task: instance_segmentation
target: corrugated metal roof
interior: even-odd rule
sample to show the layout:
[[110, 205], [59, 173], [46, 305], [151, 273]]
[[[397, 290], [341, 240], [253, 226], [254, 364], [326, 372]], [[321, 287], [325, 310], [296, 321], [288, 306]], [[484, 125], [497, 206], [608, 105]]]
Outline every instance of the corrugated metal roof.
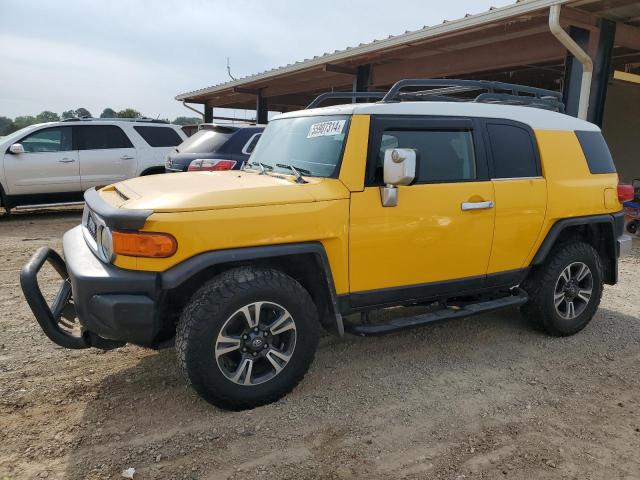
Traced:
[[342, 50], [338, 50], [251, 75], [232, 81], [222, 83], [201, 89], [177, 95], [175, 100], [185, 100], [196, 97], [235, 87], [240, 87], [249, 83], [318, 66], [333, 62], [347, 60], [358, 55], [375, 52], [399, 45], [413, 42], [463, 29], [490, 23], [547, 8], [555, 4], [565, 4], [573, 0], [517, 0], [515, 4], [497, 8], [493, 6], [487, 11], [472, 15], [468, 14], [462, 18], [452, 21], [444, 20], [441, 24], [433, 26], [427, 26], [414, 31], [407, 31], [403, 34], [397, 35], [390, 35], [387, 39], [374, 40], [368, 43], [362, 43], [356, 47], [348, 47]]

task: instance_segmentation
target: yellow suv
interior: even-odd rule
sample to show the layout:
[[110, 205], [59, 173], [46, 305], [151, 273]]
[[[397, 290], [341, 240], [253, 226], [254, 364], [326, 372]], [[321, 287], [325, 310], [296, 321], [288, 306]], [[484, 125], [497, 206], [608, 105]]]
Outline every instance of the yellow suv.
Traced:
[[[279, 399], [301, 380], [313, 359], [321, 327], [342, 336], [346, 330], [359, 335], [374, 335], [508, 307], [521, 307], [522, 314], [551, 335], [570, 335], [583, 329], [597, 311], [604, 285], [616, 283], [618, 257], [630, 249], [630, 238], [623, 234], [623, 218], [614, 163], [598, 126], [564, 114], [556, 92], [494, 82], [456, 80], [406, 80], [399, 82], [377, 103], [356, 103], [291, 112], [272, 119], [245, 167], [241, 171], [197, 172], [137, 178], [87, 192], [82, 224], [64, 234], [64, 258], [47, 247], [37, 251], [21, 272], [21, 285], [34, 315], [49, 338], [63, 347], [111, 349], [130, 343], [153, 348], [175, 345], [180, 365], [195, 390], [210, 403], [229, 409], [249, 408]], [[55, 300], [48, 306], [37, 285], [37, 273], [48, 260], [65, 279]], [[421, 315], [377, 323], [369, 321], [368, 311], [417, 304], [431, 306]]]

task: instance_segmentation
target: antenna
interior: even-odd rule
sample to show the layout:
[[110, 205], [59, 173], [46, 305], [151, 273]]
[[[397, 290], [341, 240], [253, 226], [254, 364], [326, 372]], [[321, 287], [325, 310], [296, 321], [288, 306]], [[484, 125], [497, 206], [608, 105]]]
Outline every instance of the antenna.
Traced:
[[230, 78], [235, 81], [236, 79], [231, 73], [231, 71], [229, 57], [227, 57], [227, 71]]

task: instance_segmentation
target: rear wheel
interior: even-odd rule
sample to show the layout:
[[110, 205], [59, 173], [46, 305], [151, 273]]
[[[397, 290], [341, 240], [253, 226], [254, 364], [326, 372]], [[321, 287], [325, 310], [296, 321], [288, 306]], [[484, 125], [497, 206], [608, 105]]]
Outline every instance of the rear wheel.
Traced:
[[238, 268], [224, 273], [207, 283], [197, 292], [183, 311], [176, 335], [176, 347], [178, 359], [184, 373], [196, 391], [207, 401], [222, 408], [240, 410], [273, 402], [292, 390], [303, 377], [313, 359], [319, 338], [319, 327], [316, 308], [308, 292], [294, 279], [276, 270]]
[[636, 220], [633, 220], [628, 223], [626, 228], [628, 232], [632, 234], [636, 234], [638, 232], [640, 225], [640, 221]]
[[583, 329], [593, 317], [600, 303], [603, 287], [602, 263], [598, 253], [590, 244], [579, 241], [561, 245], [552, 251], [544, 264], [525, 281], [522, 286], [529, 295], [529, 301], [522, 308], [523, 315], [548, 333], [555, 336], [565, 336], [574, 334]]

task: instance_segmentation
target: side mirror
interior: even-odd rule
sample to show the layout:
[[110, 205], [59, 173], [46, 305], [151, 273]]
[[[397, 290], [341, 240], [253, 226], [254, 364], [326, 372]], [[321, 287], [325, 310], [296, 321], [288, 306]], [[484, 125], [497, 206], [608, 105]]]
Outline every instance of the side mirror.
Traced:
[[21, 154], [25, 153], [25, 150], [22, 144], [18, 143], [17, 143], [10, 145], [9, 151], [13, 154]]
[[383, 175], [385, 186], [381, 188], [381, 197], [382, 205], [386, 207], [392, 207], [397, 205], [398, 197], [397, 185], [409, 185], [415, 180], [417, 151], [413, 149], [401, 148], [385, 149], [383, 171]]

